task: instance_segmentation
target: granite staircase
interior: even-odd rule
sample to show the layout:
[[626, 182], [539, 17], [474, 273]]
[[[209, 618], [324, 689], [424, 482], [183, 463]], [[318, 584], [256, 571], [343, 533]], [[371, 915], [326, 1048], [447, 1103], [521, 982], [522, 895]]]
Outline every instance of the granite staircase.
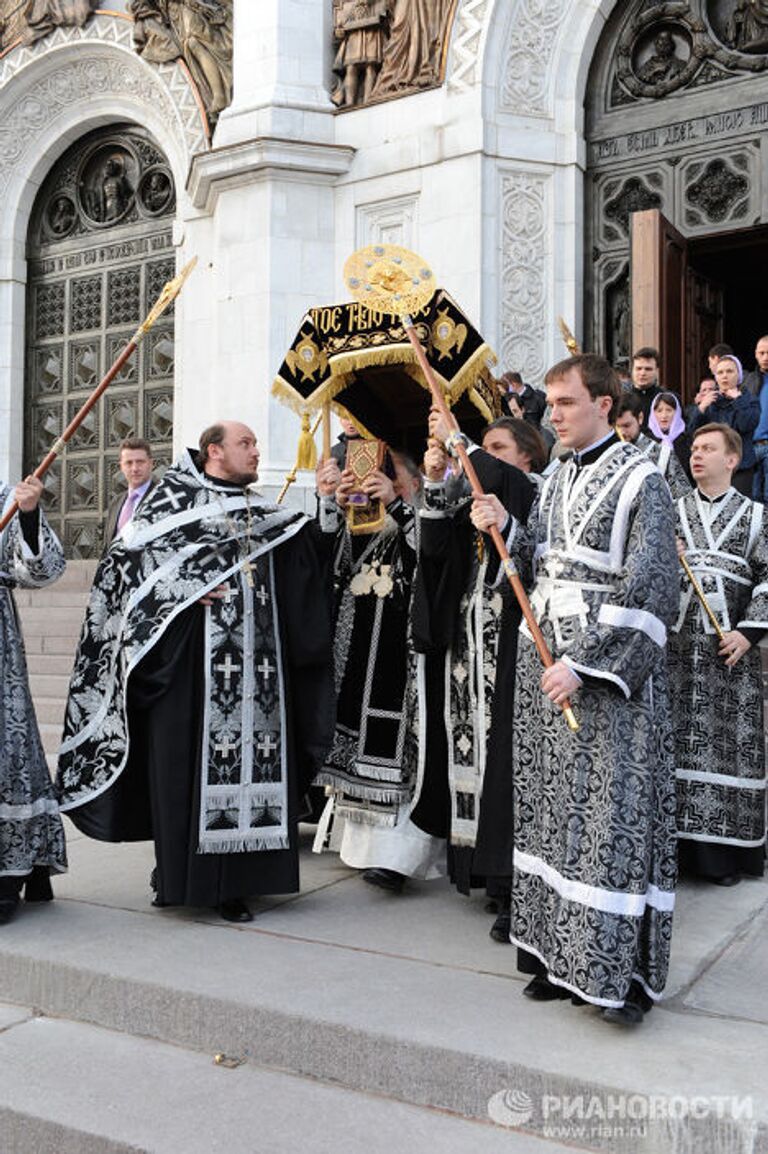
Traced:
[[69, 561], [62, 577], [54, 584], [42, 589], [16, 589], [14, 595], [22, 625], [31, 690], [44, 747], [50, 769], [55, 769], [56, 755], [60, 742], [67, 695], [74, 656], [97, 563], [93, 561]]

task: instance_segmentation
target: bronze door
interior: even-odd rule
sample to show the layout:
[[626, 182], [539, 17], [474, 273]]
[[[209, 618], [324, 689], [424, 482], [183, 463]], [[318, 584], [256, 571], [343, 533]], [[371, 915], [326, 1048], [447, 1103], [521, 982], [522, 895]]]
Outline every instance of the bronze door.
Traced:
[[685, 303], [685, 293], [687, 274], [687, 243], [657, 208], [632, 213], [630, 218], [631, 254], [630, 267], [632, 326], [632, 350], [647, 346], [655, 347], [660, 352], [660, 383], [679, 394], [685, 382], [685, 356], [687, 311]]
[[[130, 125], [91, 134], [72, 147], [53, 168], [37, 196], [31, 219], [28, 248], [25, 393], [25, 470], [34, 468], [111, 365], [176, 267], [170, 230], [176, 203], [172, 177], [164, 157], [147, 134]], [[117, 464], [120, 441], [135, 434], [151, 441], [159, 470], [170, 461], [173, 419], [174, 319], [170, 309], [109, 387], [46, 477], [45, 509], [70, 558], [89, 558], [100, 554], [102, 528], [109, 503], [124, 484]]]

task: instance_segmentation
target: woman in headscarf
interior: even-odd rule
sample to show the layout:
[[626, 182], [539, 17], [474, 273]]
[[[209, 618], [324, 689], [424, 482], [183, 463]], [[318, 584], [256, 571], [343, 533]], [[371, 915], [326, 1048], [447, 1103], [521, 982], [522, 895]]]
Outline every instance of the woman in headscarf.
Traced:
[[679, 400], [673, 393], [665, 391], [658, 394], [652, 401], [648, 423], [648, 432], [654, 438], [645, 453], [655, 464], [666, 480], [675, 501], [690, 491], [689, 468], [690, 449], [684, 420]]

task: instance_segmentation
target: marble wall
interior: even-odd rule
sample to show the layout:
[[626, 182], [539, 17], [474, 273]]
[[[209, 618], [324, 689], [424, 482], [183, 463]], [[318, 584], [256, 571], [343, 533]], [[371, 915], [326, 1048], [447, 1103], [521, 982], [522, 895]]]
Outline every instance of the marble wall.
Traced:
[[[581, 321], [584, 84], [596, 40], [614, 2], [593, 0], [462, 0], [457, 8], [444, 86], [370, 107], [336, 113], [328, 98], [330, 71], [330, 3], [320, 0], [235, 0], [234, 97], [206, 147], [178, 66], [149, 66], [131, 51], [128, 23], [116, 16], [96, 16], [85, 29], [62, 32], [0, 61], [0, 122], [28, 101], [43, 100], [35, 122], [20, 120], [19, 137], [28, 136], [15, 155], [8, 152], [8, 132], [0, 140], [0, 477], [18, 475], [22, 412], [26, 221], [36, 188], [54, 160], [78, 134], [109, 121], [136, 119], [150, 129], [171, 163], [180, 197], [174, 236], [180, 263], [196, 253], [200, 261], [178, 307], [175, 440], [179, 448], [215, 416], [238, 416], [253, 423], [263, 444], [267, 483], [277, 483], [293, 460], [299, 421], [269, 397], [270, 383], [307, 306], [344, 298], [341, 270], [350, 251], [375, 239], [399, 242], [420, 251], [497, 350], [504, 368], [518, 367], [534, 384], [562, 350], [555, 320], [561, 313], [578, 332]], [[92, 79], [97, 61], [106, 72], [98, 96]]]

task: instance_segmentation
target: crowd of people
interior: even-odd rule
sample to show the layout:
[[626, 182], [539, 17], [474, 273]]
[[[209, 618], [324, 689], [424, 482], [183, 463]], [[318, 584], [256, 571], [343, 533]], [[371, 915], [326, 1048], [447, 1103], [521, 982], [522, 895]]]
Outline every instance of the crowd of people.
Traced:
[[[768, 455], [768, 336], [756, 342], [757, 370], [747, 375], [728, 345], [711, 349], [712, 372], [685, 413], [677, 392], [659, 381], [656, 350], [638, 349], [626, 384], [602, 357], [581, 353], [551, 367], [541, 392], [510, 372], [499, 380], [506, 415], [490, 423], [476, 445], [433, 408], [422, 462], [367, 440], [353, 419], [317, 472], [317, 516], [266, 503], [254, 490], [260, 455], [254, 431], [234, 421], [217, 422], [155, 483], [149, 444], [130, 439], [120, 453], [129, 492], [113, 506], [72, 675], [55, 791], [51, 786], [36, 726], [10, 588], [56, 580], [65, 561], [40, 507], [41, 484], [29, 477], [14, 489], [21, 510], [1, 536], [0, 623], [6, 717], [0, 752], [0, 922], [11, 919], [20, 902], [51, 898], [50, 874], [67, 868], [59, 809], [85, 834], [105, 841], [154, 840], [156, 861], [151, 880], [155, 906], [214, 906], [227, 921], [248, 922], [250, 897], [298, 890], [298, 822], [316, 823], [315, 850], [336, 852], [369, 883], [391, 893], [447, 873], [461, 894], [486, 889], [495, 941], [514, 944], [527, 998], [594, 1005], [608, 1022], [635, 1026], [662, 995], [667, 975], [678, 869], [725, 887], [764, 872], [766, 791], [759, 642], [768, 626], [768, 537], [763, 517]], [[508, 583], [514, 568], [528, 592], [535, 631]], [[473, 491], [458, 462], [460, 444], [468, 453], [483, 492]], [[490, 535], [502, 538], [513, 560], [501, 561]], [[543, 665], [535, 633], [540, 631], [552, 657]]]

